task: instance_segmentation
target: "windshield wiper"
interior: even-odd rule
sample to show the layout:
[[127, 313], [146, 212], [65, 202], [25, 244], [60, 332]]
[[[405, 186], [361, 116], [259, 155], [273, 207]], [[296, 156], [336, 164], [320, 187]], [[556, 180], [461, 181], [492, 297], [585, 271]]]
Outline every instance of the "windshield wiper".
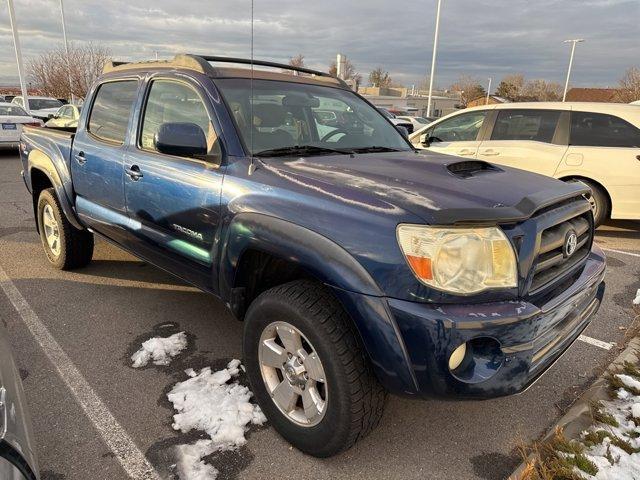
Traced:
[[388, 152], [399, 152], [404, 150], [396, 148], [381, 146], [372, 146], [368, 147], [353, 148], [351, 152], [358, 153], [367, 153]]
[[254, 154], [256, 157], [273, 157], [293, 155], [312, 155], [335, 154], [351, 154], [352, 150], [340, 149], [335, 149], [310, 145], [303, 145], [299, 146], [292, 146], [263, 150]]

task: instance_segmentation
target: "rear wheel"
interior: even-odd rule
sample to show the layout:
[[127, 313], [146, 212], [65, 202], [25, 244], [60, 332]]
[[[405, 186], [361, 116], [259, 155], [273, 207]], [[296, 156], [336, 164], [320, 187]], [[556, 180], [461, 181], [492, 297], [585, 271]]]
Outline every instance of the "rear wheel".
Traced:
[[37, 218], [41, 241], [47, 258], [52, 265], [61, 270], [69, 270], [86, 266], [92, 259], [94, 244], [93, 234], [85, 230], [80, 230], [74, 227], [67, 219], [62, 210], [53, 188], [42, 190], [39, 197], [37, 208]]
[[351, 321], [335, 298], [320, 284], [310, 281], [295, 281], [271, 289], [263, 293], [251, 304], [245, 318], [244, 341], [244, 355], [247, 372], [254, 394], [265, 414], [276, 430], [293, 445], [304, 452], [319, 457], [328, 457], [347, 449], [377, 426], [382, 415], [386, 393], [374, 376]]

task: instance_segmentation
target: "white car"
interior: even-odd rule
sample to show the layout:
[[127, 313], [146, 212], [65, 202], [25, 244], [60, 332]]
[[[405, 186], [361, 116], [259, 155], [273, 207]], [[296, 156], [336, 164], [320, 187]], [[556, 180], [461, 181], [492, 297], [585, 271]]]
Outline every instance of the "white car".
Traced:
[[593, 193], [591, 198], [596, 226], [608, 218], [640, 220], [640, 108], [628, 104], [571, 102], [537, 102], [500, 104], [469, 108], [450, 114], [415, 132], [409, 139], [415, 147], [519, 168], [554, 177], [566, 181], [580, 181], [588, 185]]
[[410, 116], [396, 116], [397, 119], [406, 121], [411, 122], [413, 126], [415, 131], [431, 123], [437, 119], [436, 117], [432, 117]]
[[[47, 120], [55, 115], [58, 110], [64, 104], [59, 100], [54, 98], [48, 97], [28, 96], [29, 105], [28, 110], [32, 116], [46, 121]], [[24, 101], [22, 96], [16, 96], [11, 102], [25, 108]]]
[[82, 107], [70, 104], [68, 104], [59, 108], [53, 116], [45, 124], [46, 127], [53, 128], [76, 128], [78, 124], [78, 121]]
[[18, 146], [23, 125], [36, 126], [43, 126], [43, 121], [29, 116], [19, 105], [4, 102], [0, 104], [0, 148], [14, 148]]
[[384, 107], [376, 107], [381, 113], [391, 121], [391, 123], [397, 126], [401, 126], [405, 128], [410, 135], [414, 130], [414, 126], [410, 121], [404, 120], [398, 118], [392, 113]]

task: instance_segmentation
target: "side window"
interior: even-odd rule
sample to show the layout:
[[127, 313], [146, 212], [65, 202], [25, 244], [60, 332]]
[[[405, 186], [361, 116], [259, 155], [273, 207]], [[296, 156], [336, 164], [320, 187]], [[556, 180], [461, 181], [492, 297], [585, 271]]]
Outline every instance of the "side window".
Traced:
[[108, 82], [101, 85], [97, 91], [88, 123], [88, 131], [96, 137], [103, 140], [120, 144], [124, 143], [131, 109], [136, 97], [136, 93], [138, 84], [135, 80], [120, 81]]
[[572, 112], [571, 117], [570, 145], [585, 146], [620, 147], [640, 147], [640, 130], [629, 123], [615, 116], [605, 114], [582, 112]]
[[139, 143], [140, 147], [146, 150], [155, 151], [154, 136], [163, 123], [175, 122], [196, 123], [206, 135], [209, 154], [220, 154], [220, 148], [218, 139], [203, 102], [197, 92], [191, 87], [183, 83], [169, 80], [157, 80], [152, 82], [144, 113]]
[[435, 141], [449, 142], [458, 141], [472, 141], [476, 140], [485, 117], [488, 111], [478, 111], [458, 115], [449, 119], [443, 121], [435, 126], [429, 135], [433, 137]]
[[64, 118], [70, 118], [72, 115], [71, 107], [67, 106], [65, 106], [60, 110], [58, 116]]
[[491, 136], [491, 140], [528, 140], [549, 143], [552, 141], [561, 111], [531, 109], [533, 110], [524, 110], [506, 109], [499, 111], [497, 119]]

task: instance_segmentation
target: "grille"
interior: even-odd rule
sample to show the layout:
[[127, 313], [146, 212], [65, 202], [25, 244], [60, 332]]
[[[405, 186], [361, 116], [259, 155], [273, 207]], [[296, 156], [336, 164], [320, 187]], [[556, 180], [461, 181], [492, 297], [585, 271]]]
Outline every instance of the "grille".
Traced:
[[[550, 227], [542, 231], [540, 241], [537, 258], [535, 262], [531, 284], [529, 291], [534, 294], [572, 270], [586, 258], [591, 247], [592, 233], [592, 227], [589, 217], [590, 213], [585, 213]], [[575, 232], [577, 239], [573, 253], [568, 254], [566, 245], [569, 234]]]

